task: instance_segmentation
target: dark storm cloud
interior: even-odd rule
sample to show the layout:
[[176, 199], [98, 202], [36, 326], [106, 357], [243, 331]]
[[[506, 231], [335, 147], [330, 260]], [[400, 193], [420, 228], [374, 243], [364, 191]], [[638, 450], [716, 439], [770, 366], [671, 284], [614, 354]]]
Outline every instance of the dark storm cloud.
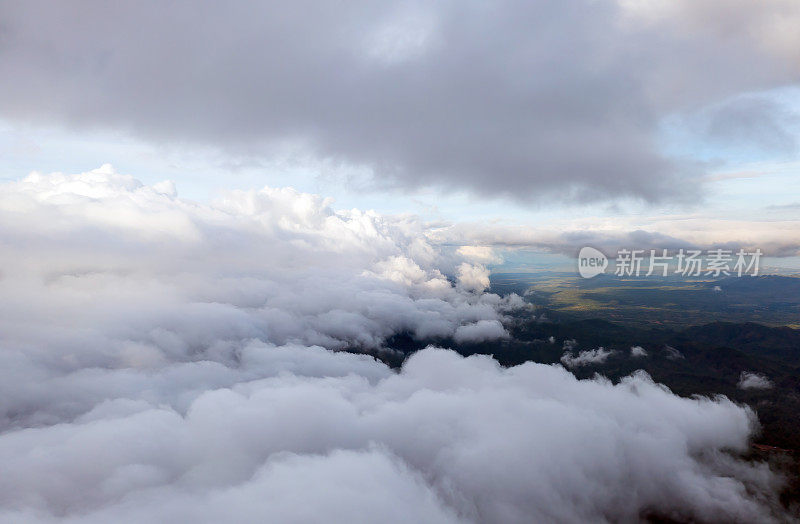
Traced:
[[474, 3], [349, 3], [278, 2], [258, 6], [248, 3], [203, 3], [3, 2], [0, 12], [0, 114], [7, 118], [124, 129], [152, 141], [184, 141], [216, 145], [233, 154], [257, 157], [288, 154], [369, 169], [378, 185], [409, 187], [430, 186], [526, 200], [544, 196], [570, 200], [590, 200], [629, 195], [651, 199], [686, 196], [697, 188], [681, 182], [696, 169], [667, 159], [658, 152], [655, 133], [661, 115], [695, 109], [746, 90], [770, 87], [798, 72], [784, 52], [791, 44], [763, 40], [761, 29], [774, 11], [786, 15], [786, 2], [676, 2], [664, 11], [636, 1], [561, 1]]

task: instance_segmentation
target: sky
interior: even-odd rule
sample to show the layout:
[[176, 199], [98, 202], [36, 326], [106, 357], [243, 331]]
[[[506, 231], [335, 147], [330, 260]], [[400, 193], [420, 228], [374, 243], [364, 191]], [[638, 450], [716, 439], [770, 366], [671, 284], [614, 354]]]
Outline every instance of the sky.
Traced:
[[0, 71], [8, 80], [0, 89], [0, 171], [4, 180], [18, 180], [32, 171], [82, 173], [107, 163], [148, 183], [173, 179], [182, 197], [208, 202], [223, 190], [286, 186], [336, 199], [336, 207], [416, 214], [426, 220], [502, 228], [462, 242], [574, 250], [537, 231], [626, 239], [633, 230], [672, 237], [686, 245], [739, 244], [785, 257], [798, 254], [800, 96], [796, 36], [791, 29], [799, 14], [792, 0], [753, 2], [607, 0], [599, 2], [547, 2], [457, 6], [455, 2], [328, 6], [300, 2], [292, 6], [188, 6], [179, 2], [154, 10], [86, 3], [41, 10], [36, 3], [7, 3]]
[[[678, 397], [640, 371], [614, 384], [601, 376], [579, 381], [567, 370], [604, 360], [610, 352], [569, 338], [548, 341], [564, 351], [562, 365], [533, 363], [503, 369], [491, 355], [461, 356], [448, 347], [471, 342], [503, 345], [514, 317], [535, 318], [533, 307], [517, 296], [490, 293], [490, 272], [505, 259], [523, 266], [528, 252], [539, 268], [551, 267], [587, 244], [602, 248], [755, 247], [790, 267], [800, 254], [799, 128], [800, 6], [795, 0], [557, 0], [478, 2], [133, 2], [0, 0], [0, 472], [0, 521], [29, 523], [160, 522], [629, 522], [651, 517], [688, 521], [783, 522], [787, 518], [777, 496], [785, 480], [765, 463], [742, 460], [760, 426], [753, 410], [724, 398]], [[399, 334], [428, 344], [395, 370], [374, 356], [401, 358], [391, 341]], [[619, 358], [651, 359], [640, 339]], [[743, 383], [767, 388], [770, 377], [742, 374]]]

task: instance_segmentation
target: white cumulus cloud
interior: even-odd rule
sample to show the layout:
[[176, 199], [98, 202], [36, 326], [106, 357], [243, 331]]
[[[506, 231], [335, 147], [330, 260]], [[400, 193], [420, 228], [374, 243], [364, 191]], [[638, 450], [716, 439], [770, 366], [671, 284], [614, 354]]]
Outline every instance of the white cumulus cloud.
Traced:
[[[393, 334], [475, 341], [506, 337], [506, 314], [524, 305], [519, 298], [482, 293], [489, 271], [456, 253], [443, 254], [417, 220], [362, 211], [336, 211], [328, 199], [287, 189], [229, 192], [211, 205], [184, 200], [170, 183], [150, 187], [107, 166], [81, 175], [37, 174], [0, 186], [0, 244], [4, 249], [0, 285], [0, 522], [431, 522], [630, 521], [651, 515], [691, 520], [768, 521], [779, 518], [776, 493], [781, 481], [765, 464], [738, 460], [758, 424], [752, 411], [723, 399], [678, 398], [640, 372], [615, 385], [604, 379], [578, 380], [562, 367], [530, 363], [504, 370], [489, 356], [462, 357], [451, 351], [430, 347], [412, 355], [397, 371], [367, 355], [336, 349], [383, 350]], [[609, 356], [600, 348], [588, 353], [590, 361]]]

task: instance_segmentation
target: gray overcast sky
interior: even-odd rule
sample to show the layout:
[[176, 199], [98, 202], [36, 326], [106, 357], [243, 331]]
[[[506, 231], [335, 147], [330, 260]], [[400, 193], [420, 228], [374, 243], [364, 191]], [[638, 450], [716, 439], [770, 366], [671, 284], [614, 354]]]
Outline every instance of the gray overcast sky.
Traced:
[[701, 159], [667, 154], [658, 134], [663, 120], [672, 115], [705, 115], [710, 121], [700, 128], [713, 140], [735, 143], [754, 135], [761, 137], [754, 146], [793, 151], [795, 138], [784, 130], [780, 107], [737, 96], [791, 84], [800, 74], [800, 37], [790, 29], [800, 21], [800, 4], [792, 0], [740, 1], [577, 0], [522, 2], [277, 2], [257, 4], [250, 2], [0, 2], [0, 117], [10, 121], [65, 125], [74, 129], [117, 129], [154, 143], [174, 142], [213, 145], [235, 156], [323, 160], [368, 171], [376, 184], [390, 189], [430, 187], [529, 201], [542, 198], [584, 201], [633, 196], [652, 201], [697, 199], [702, 185], [685, 183], [708, 168]]

